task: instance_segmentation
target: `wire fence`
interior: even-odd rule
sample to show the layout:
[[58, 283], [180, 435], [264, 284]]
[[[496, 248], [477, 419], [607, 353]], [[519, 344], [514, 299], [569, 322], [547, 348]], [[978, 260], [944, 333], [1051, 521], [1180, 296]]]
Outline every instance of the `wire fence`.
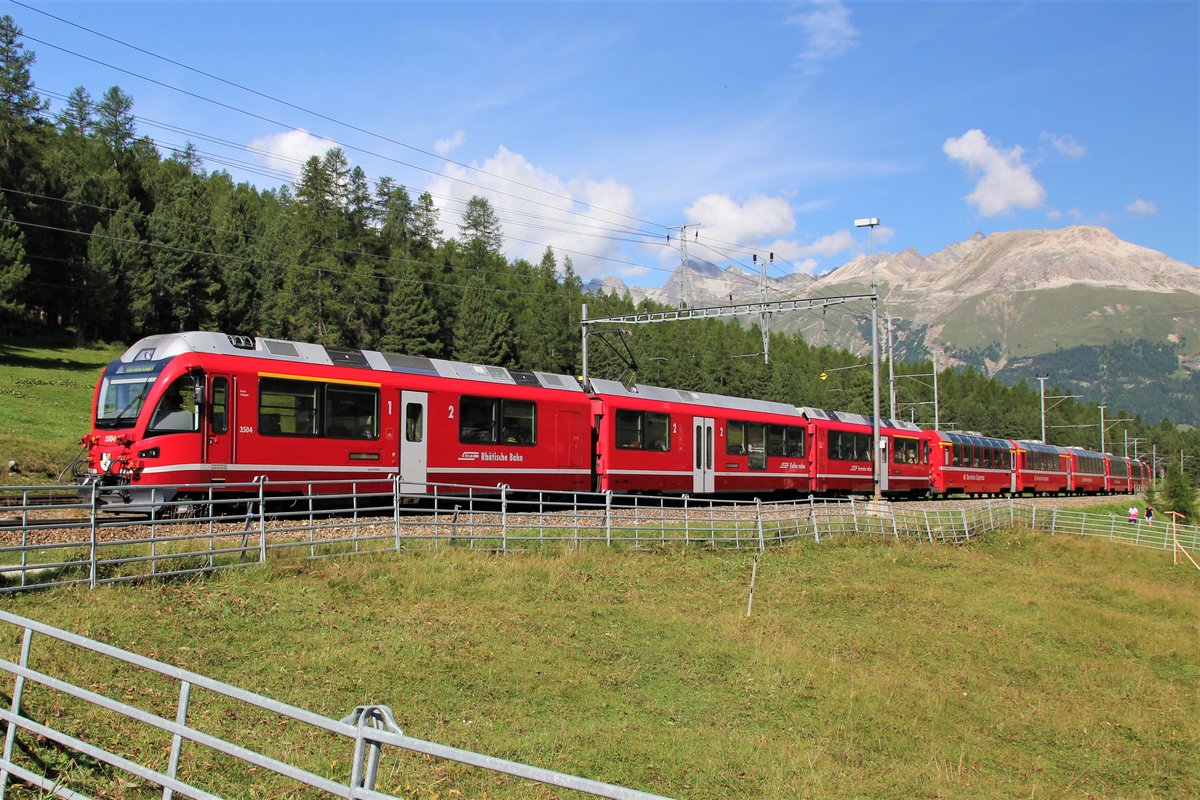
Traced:
[[164, 501], [151, 500], [146, 514], [122, 515], [120, 505], [100, 505], [96, 486], [77, 494], [75, 487], [0, 487], [0, 593], [78, 584], [94, 587], [109, 583], [201, 574], [284, 558], [308, 558], [393, 552], [420, 547], [458, 546], [502, 551], [549, 546], [651, 547], [668, 545], [760, 550], [793, 542], [859, 533], [938, 543], [960, 543], [1001, 528], [1022, 527], [1048, 533], [1098, 537], [1146, 548], [1200, 550], [1200, 528], [1166, 522], [1131, 522], [1111, 514], [1041, 508], [1013, 497], [960, 506], [914, 507], [904, 503], [808, 497], [773, 501], [625, 495], [606, 493], [547, 494], [451, 485], [431, 485], [429, 495], [417, 498], [402, 482], [271, 484], [264, 479], [249, 484], [164, 487]]

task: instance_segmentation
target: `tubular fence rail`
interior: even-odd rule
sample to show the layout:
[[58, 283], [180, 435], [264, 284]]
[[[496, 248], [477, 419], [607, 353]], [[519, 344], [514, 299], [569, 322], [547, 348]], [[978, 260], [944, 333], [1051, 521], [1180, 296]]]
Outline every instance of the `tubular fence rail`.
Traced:
[[[587, 494], [551, 495], [439, 485], [417, 502], [401, 482], [277, 485], [261, 479], [245, 486], [168, 486], [169, 503], [152, 498], [143, 515], [121, 516], [119, 506], [100, 507], [96, 487], [0, 487], [0, 592], [187, 576], [286, 558], [304, 559], [456, 546], [502, 551], [549, 546], [657, 547], [662, 545], [761, 550], [794, 542], [860, 533], [933, 543], [962, 543], [996, 529], [1019, 527], [1050, 533], [1098, 537], [1146, 548], [1200, 552], [1200, 528], [1129, 520], [1110, 514], [1041, 509], [1012, 497], [962, 508], [914, 508], [883, 502], [805, 499], [771, 502]], [[0, 769], [0, 800], [4, 799], [10, 776], [38, 788], [40, 797], [86, 798], [86, 779], [98, 770], [162, 789], [161, 797], [217, 798], [229, 771], [251, 770], [256, 781], [281, 781], [290, 787], [325, 796], [386, 800], [397, 796], [374, 789], [385, 746], [604, 797], [651, 799], [652, 795], [404, 736], [385, 706], [361, 706], [343, 720], [332, 719], [0, 610], [10, 651], [0, 664], [13, 678], [10, 709], [0, 709], [7, 731]], [[111, 730], [117, 717], [163, 738], [140, 753], [116, 754], [120, 738], [86, 742], [80, 732]], [[114, 665], [112, 686], [84, 678], [71, 665], [104, 658]], [[305, 732], [301, 749], [278, 746], [280, 725], [298, 726]], [[334, 776], [312, 764], [348, 764], [349, 775]], [[313, 761], [314, 739], [332, 756]], [[85, 788], [67, 788], [68, 780], [82, 771]], [[212, 758], [224, 758], [234, 767], [214, 770]], [[235, 735], [248, 736], [249, 745], [232, 742]], [[238, 728], [227, 722], [254, 720]]]

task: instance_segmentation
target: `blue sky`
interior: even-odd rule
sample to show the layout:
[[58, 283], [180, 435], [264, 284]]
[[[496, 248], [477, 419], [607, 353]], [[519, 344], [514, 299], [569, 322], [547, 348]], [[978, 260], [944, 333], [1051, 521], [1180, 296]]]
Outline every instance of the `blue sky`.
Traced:
[[537, 259], [548, 244], [568, 256], [585, 278], [612, 273], [637, 285], [660, 285], [680, 259], [667, 228], [688, 224], [689, 254], [721, 264], [750, 264], [750, 254], [775, 253], [774, 273], [828, 271], [872, 246], [854, 219], [878, 216], [874, 249], [930, 253], [979, 233], [1094, 224], [1188, 264], [1200, 265], [1200, 2], [406, 3], [0, 2], [0, 13], [13, 16], [36, 56], [34, 83], [55, 103], [79, 85], [97, 99], [114, 83], [134, 98], [140, 131], [167, 148], [192, 140], [214, 168], [265, 188], [287, 180], [304, 158], [339, 143], [372, 180], [387, 175], [416, 191], [430, 190], [442, 211], [442, 228], [454, 235], [465, 198], [484, 193], [499, 211], [509, 256]]

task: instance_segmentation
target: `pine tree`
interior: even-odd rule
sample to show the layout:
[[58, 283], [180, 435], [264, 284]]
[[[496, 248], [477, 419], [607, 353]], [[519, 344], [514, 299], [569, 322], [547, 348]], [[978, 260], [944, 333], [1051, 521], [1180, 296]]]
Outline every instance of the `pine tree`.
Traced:
[[460, 225], [460, 240], [467, 244], [479, 242], [488, 253], [500, 253], [503, 243], [503, 237], [499, 220], [489, 201], [484, 197], [476, 195], [469, 200]]
[[1161, 501], [1165, 511], [1173, 511], [1182, 515], [1182, 521], [1189, 521], [1196, 516], [1196, 487], [1185, 475], [1183, 471], [1172, 461], [1168, 467], [1161, 495]]
[[457, 315], [457, 320], [454, 330], [454, 358], [466, 362], [502, 366], [507, 366], [512, 352], [511, 333], [511, 321], [507, 313], [496, 302], [494, 293], [478, 283], [463, 291]]
[[95, 109], [97, 117], [95, 128], [96, 134], [107, 143], [112, 152], [121, 153], [129, 149], [134, 140], [135, 130], [135, 118], [133, 114], [133, 100], [118, 87], [114, 85], [107, 90]]
[[24, 282], [31, 272], [25, 257], [23, 236], [0, 196], [0, 330], [14, 331], [19, 321], [24, 317], [27, 310], [24, 301]]

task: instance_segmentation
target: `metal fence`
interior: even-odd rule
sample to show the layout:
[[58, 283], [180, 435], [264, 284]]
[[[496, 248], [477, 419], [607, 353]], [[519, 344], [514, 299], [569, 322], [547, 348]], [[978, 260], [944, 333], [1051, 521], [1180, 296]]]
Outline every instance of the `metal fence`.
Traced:
[[[0, 667], [13, 677], [10, 708], [0, 710], [7, 729], [0, 769], [0, 800], [10, 792], [9, 776], [39, 789], [38, 797], [89, 798], [80, 788], [100, 777], [125, 792], [156, 787], [164, 800], [180, 797], [214, 800], [252, 791], [255, 796], [314, 796], [369, 800], [396, 800], [398, 796], [375, 788], [381, 774], [388, 774], [383, 757], [398, 749], [601, 797], [623, 800], [664, 800], [660, 796], [454, 748], [404, 735], [386, 706], [360, 706], [342, 720], [333, 719], [1, 610], [0, 627], [5, 634], [20, 633], [18, 660], [0, 659]], [[110, 662], [119, 685], [85, 686], [71, 666], [86, 662], [92, 670], [100, 660]], [[139, 727], [138, 746], [118, 735], [124, 721]], [[287, 737], [280, 732], [289, 726], [298, 731], [290, 746], [264, 746]], [[255, 783], [253, 791], [237, 783], [239, 768]], [[344, 764], [340, 776], [311, 764]], [[296, 742], [303, 742], [306, 760], [296, 757]], [[213, 768], [222, 757], [235, 767]], [[140, 755], [131, 759], [129, 749], [139, 749]]]
[[763, 549], [793, 541], [856, 533], [935, 542], [962, 542], [999, 528], [1019, 526], [1050, 533], [1097, 536], [1142, 547], [1200, 549], [1200, 534], [1195, 526], [1176, 526], [1168, 521], [1131, 523], [1111, 514], [1046, 509], [1012, 498], [956, 507], [915, 508], [903, 503], [805, 498], [771, 502], [679, 497], [624, 496], [611, 493], [546, 494], [450, 485], [432, 485], [430, 495], [417, 502], [397, 479], [390, 482], [280, 485], [261, 480], [243, 486], [170, 486], [165, 494], [187, 498], [152, 504], [149, 514], [121, 517], [119, 507], [98, 507], [94, 487], [80, 498], [73, 487], [21, 487], [0, 489], [0, 593], [74, 584], [93, 586], [114, 582], [183, 576], [267, 562], [270, 558], [307, 558], [389, 552], [418, 547], [462, 546], [500, 550], [554, 545], [643, 547], [669, 545]]

